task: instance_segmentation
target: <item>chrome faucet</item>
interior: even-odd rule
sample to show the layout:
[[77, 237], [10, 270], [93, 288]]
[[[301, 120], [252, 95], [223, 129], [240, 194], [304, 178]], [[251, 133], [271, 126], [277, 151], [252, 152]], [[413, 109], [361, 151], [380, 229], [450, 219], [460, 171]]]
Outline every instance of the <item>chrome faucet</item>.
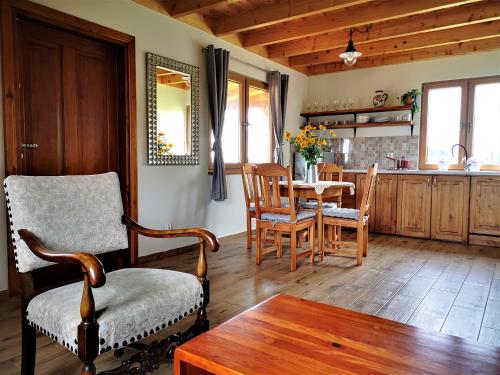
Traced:
[[463, 168], [465, 171], [469, 171], [470, 170], [471, 162], [469, 158], [468, 151], [467, 149], [464, 145], [460, 144], [454, 144], [451, 149], [451, 153], [454, 158], [454, 149], [456, 146], [461, 147], [464, 151], [465, 155], [463, 159], [462, 158]]

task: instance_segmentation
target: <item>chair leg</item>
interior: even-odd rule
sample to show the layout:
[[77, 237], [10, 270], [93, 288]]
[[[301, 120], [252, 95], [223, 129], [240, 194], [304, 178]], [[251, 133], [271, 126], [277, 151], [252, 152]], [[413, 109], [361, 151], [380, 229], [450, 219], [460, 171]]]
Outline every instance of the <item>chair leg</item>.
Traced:
[[315, 253], [314, 252], [314, 232], [315, 224], [313, 223], [310, 228], [308, 232], [309, 234], [309, 247], [311, 252], [310, 259], [310, 263], [313, 264], [314, 262]]
[[93, 362], [88, 362], [90, 363], [85, 363], [82, 368], [80, 374], [83, 375], [96, 375], [96, 368]]
[[21, 375], [33, 375], [35, 372], [36, 348], [36, 329], [29, 325], [23, 318], [22, 327], [22, 352]]
[[363, 227], [358, 226], [357, 229], [357, 240], [356, 253], [357, 265], [362, 265], [363, 252], [364, 236], [363, 231]]
[[282, 235], [280, 231], [276, 231], [274, 232], [275, 240], [275, 245], [278, 247], [277, 254], [278, 257], [282, 257]]
[[291, 270], [292, 272], [296, 270], [296, 254], [297, 240], [297, 236], [296, 235], [297, 233], [294, 227], [291, 231], [290, 235], [291, 245], [290, 255], [291, 257]]
[[297, 246], [301, 248], [303, 247], [304, 233], [301, 231], [297, 233], [298, 242], [297, 240]]
[[258, 266], [261, 262], [262, 244], [261, 230], [259, 221], [257, 219], [256, 228], [256, 263]]
[[365, 257], [367, 256], [368, 240], [368, 225], [365, 225], [363, 228], [363, 238], [364, 242], [363, 251], [363, 256]]
[[247, 249], [251, 249], [252, 247], [252, 232], [251, 221], [251, 217], [249, 212], [247, 212], [246, 222], [247, 226]]

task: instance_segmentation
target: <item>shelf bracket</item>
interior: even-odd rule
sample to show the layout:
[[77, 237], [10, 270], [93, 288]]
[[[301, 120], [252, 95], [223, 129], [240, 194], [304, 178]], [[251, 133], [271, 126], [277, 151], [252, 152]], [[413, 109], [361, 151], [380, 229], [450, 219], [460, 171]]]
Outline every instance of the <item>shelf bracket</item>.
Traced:
[[357, 130], [357, 128], [355, 127], [353, 128], [352, 128], [354, 132], [354, 138], [356, 138]]
[[414, 129], [414, 125], [410, 125], [411, 131], [411, 136], [413, 136]]

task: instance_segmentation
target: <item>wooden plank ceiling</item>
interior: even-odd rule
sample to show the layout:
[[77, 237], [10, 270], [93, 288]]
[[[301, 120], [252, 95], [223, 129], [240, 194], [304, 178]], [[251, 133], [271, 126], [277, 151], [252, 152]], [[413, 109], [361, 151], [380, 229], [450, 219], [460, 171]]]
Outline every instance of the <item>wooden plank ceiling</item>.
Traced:
[[[393, 64], [500, 49], [500, 0], [295, 0], [133, 0], [143, 5], [192, 25], [254, 52], [309, 75], [323, 74]], [[338, 55], [345, 49], [348, 39], [348, 31], [354, 28], [353, 37], [356, 48], [364, 54], [353, 67], [344, 65]]]

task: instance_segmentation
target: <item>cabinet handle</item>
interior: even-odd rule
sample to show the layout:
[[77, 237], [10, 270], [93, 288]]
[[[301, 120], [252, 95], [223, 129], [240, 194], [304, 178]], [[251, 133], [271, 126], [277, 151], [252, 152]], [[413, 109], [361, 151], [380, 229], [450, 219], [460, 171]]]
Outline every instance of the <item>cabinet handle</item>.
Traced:
[[433, 176], [433, 186], [435, 187], [437, 184], [437, 176]]
[[427, 180], [427, 185], [430, 186], [430, 177], [428, 177]]

